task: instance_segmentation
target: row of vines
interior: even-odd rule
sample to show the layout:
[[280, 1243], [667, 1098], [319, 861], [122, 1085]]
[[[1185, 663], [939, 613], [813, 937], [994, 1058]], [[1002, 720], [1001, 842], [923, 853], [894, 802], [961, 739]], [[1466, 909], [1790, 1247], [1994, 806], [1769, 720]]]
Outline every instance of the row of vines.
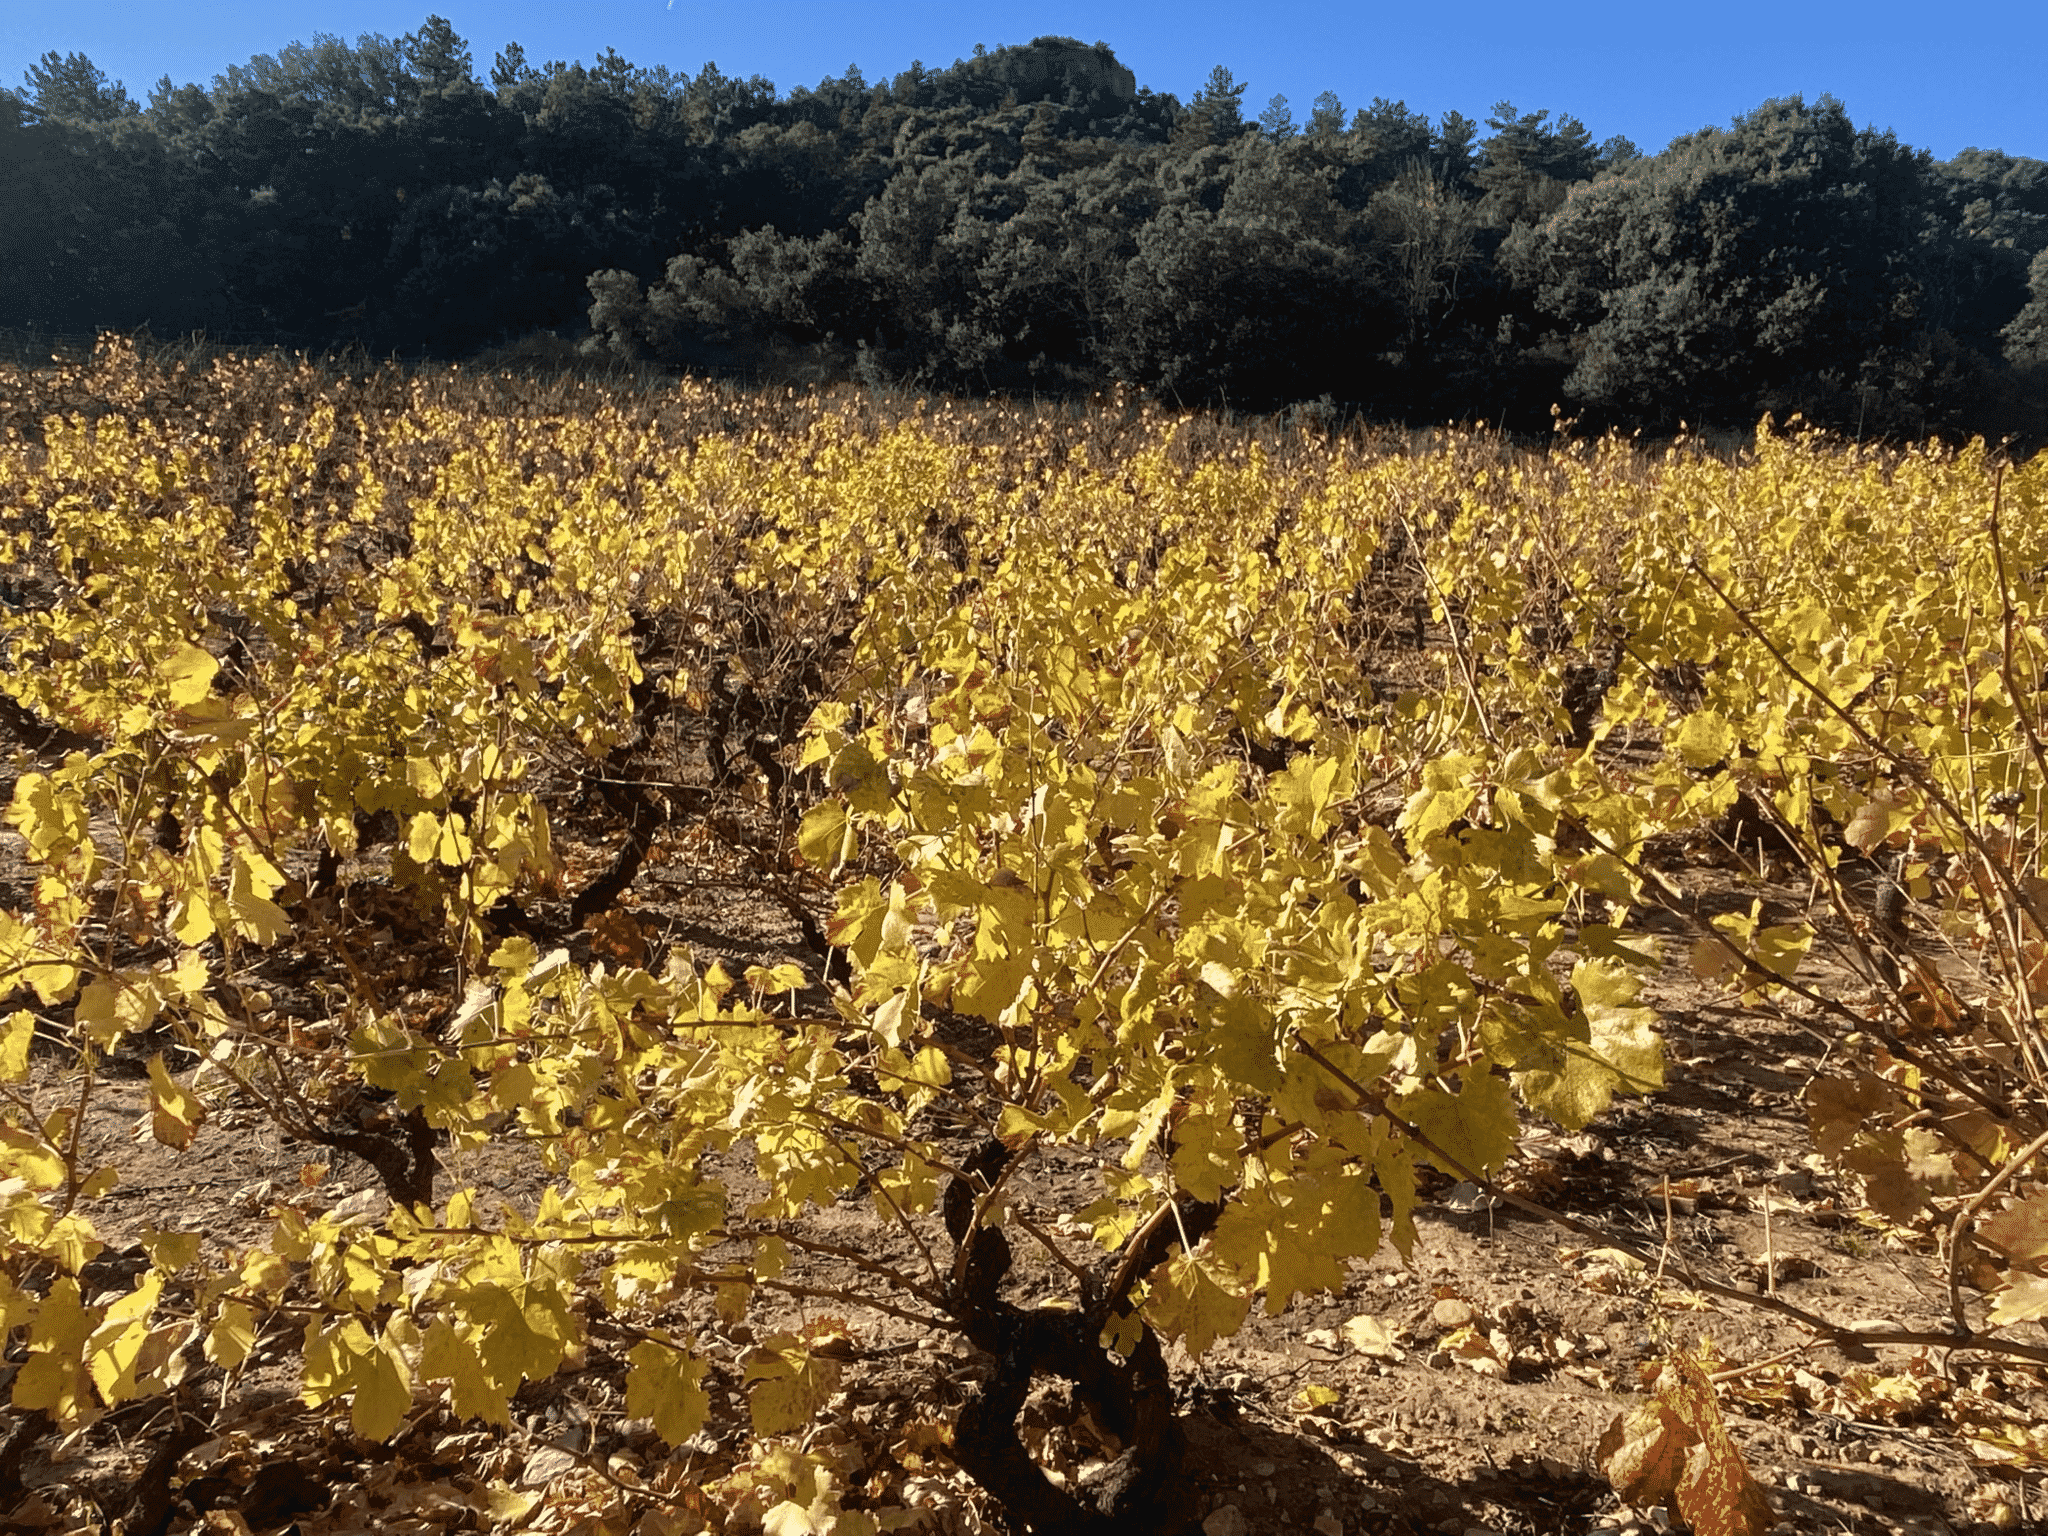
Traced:
[[[627, 1410], [686, 1445], [729, 1393], [747, 1404], [747, 1447], [708, 1478], [674, 1463], [640, 1490], [668, 1529], [870, 1532], [916, 1523], [914, 1491], [848, 1463], [826, 1426], [856, 1314], [963, 1337], [999, 1366], [929, 1443], [1034, 1531], [1168, 1529], [1180, 1450], [1165, 1345], [1194, 1354], [1390, 1244], [1406, 1253], [1426, 1171], [1491, 1186], [1533, 1124], [1579, 1128], [1665, 1071], [1644, 979], [1676, 963], [1827, 1035], [1830, 1066], [1810, 1097], [1817, 1149], [1860, 1178], [1871, 1209], [1938, 1248], [1954, 1279], [1948, 1328], [1857, 1337], [2047, 1361], [2048, 883], [2041, 876], [2048, 461], [2006, 468], [1981, 449], [1873, 452], [1767, 430], [1738, 458], [1567, 442], [1541, 455], [1453, 434], [1420, 446], [1225, 432], [1116, 401], [1089, 417], [734, 394], [703, 385], [617, 402], [429, 379], [353, 382], [257, 361], [165, 375], [109, 344], [88, 369], [0, 378], [0, 705], [17, 740], [7, 820], [24, 863], [0, 922], [0, 1300], [16, 1448], [157, 1398], [188, 1445], [266, 1340], [289, 1343], [304, 1398], [383, 1440], [426, 1405], [502, 1425], [525, 1388], [605, 1354], [622, 1361]], [[138, 1236], [148, 1263], [112, 1289], [88, 1284], [118, 1172], [81, 1156], [80, 1127], [104, 1064], [142, 1057], [157, 1140], [186, 1148], [232, 1103], [375, 1167], [391, 1202], [372, 1220], [279, 1205], [267, 1243], [235, 1248], [165, 1223]], [[743, 881], [805, 926], [815, 962], [732, 973], [637, 934], [624, 908], [666, 839], [722, 838]], [[1687, 913], [1662, 849], [1731, 826], [1815, 893], [1806, 913], [1725, 915], [1677, 942], [1645, 920]], [[1072, 1380], [1123, 1449], [1085, 1489], [1034, 1466], [1014, 1422], [1034, 1379]], [[1727, 1531], [1767, 1525], [1754, 1487], [1703, 1473], [1662, 1494]], [[1014, 1212], [1007, 1192], [1046, 1159], [1087, 1172], [1091, 1194], [1051, 1225]], [[463, 1178], [469, 1156], [510, 1142], [545, 1167], [546, 1193], [524, 1206]], [[896, 1245], [849, 1255], [808, 1228], [806, 1214], [852, 1198], [872, 1206]], [[1007, 1281], [1027, 1251], [1065, 1279], [1058, 1305], [1019, 1305]], [[770, 1326], [791, 1297], [828, 1305], [833, 1327]], [[732, 1356], [695, 1319], [764, 1320]], [[2048, 1459], [2048, 1428], [2004, 1429], [2014, 1453]], [[825, 1255], [864, 1277], [826, 1290], [809, 1267]]]

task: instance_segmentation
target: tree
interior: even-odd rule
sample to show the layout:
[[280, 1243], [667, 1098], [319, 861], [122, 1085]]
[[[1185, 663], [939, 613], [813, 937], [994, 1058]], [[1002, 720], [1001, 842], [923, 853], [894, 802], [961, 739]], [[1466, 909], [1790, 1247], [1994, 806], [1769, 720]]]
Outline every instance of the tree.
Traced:
[[1315, 98], [1306, 131], [1312, 137], [1329, 139], [1341, 134], [1344, 128], [1344, 111], [1342, 101], [1334, 91], [1323, 91]]
[[311, 44], [294, 41], [272, 55], [254, 55], [245, 66], [229, 66], [216, 80], [213, 94], [217, 108], [254, 93], [266, 94], [281, 105], [309, 107], [323, 126], [359, 125], [368, 119], [395, 117], [403, 110], [409, 89], [401, 45], [376, 33], [363, 33], [352, 46], [333, 34], [315, 33]]
[[72, 333], [152, 325], [164, 331], [206, 326], [219, 320], [217, 250], [210, 235], [219, 204], [206, 197], [199, 167], [190, 153], [171, 153], [172, 141], [132, 110], [110, 120], [45, 115], [10, 94], [0, 107], [0, 255], [0, 324], [39, 326]]
[[1622, 135], [1614, 135], [1601, 142], [1598, 153], [1598, 164], [1601, 169], [1611, 169], [1642, 157], [1642, 150], [1630, 139]]
[[1117, 377], [1167, 388], [1186, 400], [1221, 399], [1251, 406], [1326, 393], [1354, 395], [1359, 358], [1382, 345], [1383, 314], [1357, 240], [1356, 218], [1334, 194], [1335, 174], [1247, 135], [1231, 145], [1204, 148], [1162, 169], [1165, 197], [1135, 238], [1133, 255], [1125, 267], [1107, 360]]
[[1427, 163], [1417, 160], [1393, 182], [1375, 194], [1367, 212], [1386, 286], [1396, 297], [1405, 318], [1403, 349], [1412, 347], [1446, 317], [1457, 301], [1460, 283], [1475, 262], [1477, 210]]
[[163, 134], [172, 138], [198, 131], [215, 116], [213, 103], [204, 90], [195, 84], [175, 86], [168, 74], [160, 77], [148, 96], [147, 115]]
[[1473, 120], [1454, 110], [1444, 113], [1436, 129], [1430, 153], [1441, 177], [1452, 186], [1460, 185], [1472, 175], [1478, 126]]
[[2015, 367], [2048, 367], [2048, 249], [2034, 256], [2028, 275], [2030, 297], [2028, 302], [2004, 332], [2007, 355]]
[[52, 49], [25, 72], [28, 102], [34, 117], [46, 121], [105, 123], [136, 115], [140, 110], [120, 82], [110, 82], [105, 74], [81, 51], [60, 55]]
[[399, 51], [407, 71], [425, 96], [440, 96], [455, 86], [474, 86], [473, 59], [467, 42], [456, 34], [451, 24], [443, 17], [430, 14], [421, 27], [399, 40]]
[[1204, 85], [1191, 102], [1181, 132], [1195, 142], [1213, 144], [1226, 142], [1244, 132], [1243, 98], [1248, 88], [1246, 83], [1238, 82], [1228, 68], [1219, 64], [1212, 69]]
[[514, 40], [508, 43], [498, 53], [491, 68], [490, 77], [494, 91], [501, 95], [516, 88], [540, 80], [540, 73], [529, 63], [523, 46]]
[[1521, 114], [1506, 100], [1497, 103], [1486, 124], [1495, 131], [1482, 145], [1483, 158], [1474, 176], [1484, 193], [1482, 212], [1489, 223], [1504, 229], [1545, 216], [1563, 204], [1566, 186], [1591, 179], [1600, 166], [1600, 153], [1583, 123], [1567, 114], [1552, 124], [1547, 110]]
[[1287, 97], [1282, 94], [1275, 94], [1259, 118], [1260, 129], [1270, 141], [1279, 142], [1292, 138], [1298, 132]]
[[[1407, 109], [1405, 102], [1379, 97], [1353, 115], [1348, 133], [1320, 131], [1312, 124], [1309, 142], [1339, 166], [1337, 193], [1348, 209], [1363, 210], [1376, 190], [1399, 176], [1411, 163], [1431, 158], [1436, 136], [1427, 115]], [[1333, 93], [1324, 105], [1334, 113], [1342, 110]]]
[[[1798, 98], [1767, 103], [1726, 130], [1707, 129], [1574, 192], [1553, 217], [1512, 234], [1500, 252], [1503, 266], [1549, 315], [1574, 327], [1576, 361], [1565, 387], [1575, 401], [1624, 419], [1753, 421], [1762, 410], [1799, 408], [1853, 424], [1869, 405], [1855, 397], [1887, 350], [1909, 349], [1919, 325], [1915, 299], [1927, 216], [1926, 157], [1903, 148], [1891, 134], [1855, 129], [1840, 102], [1824, 97], [1810, 106]], [[1826, 408], [1830, 394], [1847, 400], [1846, 407]]]

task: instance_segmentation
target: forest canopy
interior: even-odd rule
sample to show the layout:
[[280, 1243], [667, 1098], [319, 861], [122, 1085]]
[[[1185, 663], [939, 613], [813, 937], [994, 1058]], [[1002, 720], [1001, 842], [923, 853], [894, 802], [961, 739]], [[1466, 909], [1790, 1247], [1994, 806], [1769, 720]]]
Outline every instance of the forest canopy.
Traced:
[[869, 83], [858, 69], [783, 93], [767, 80], [635, 65], [610, 50], [590, 64], [533, 61], [513, 42], [484, 66], [444, 19], [397, 38], [320, 36], [225, 69], [208, 87], [162, 79], [139, 102], [82, 54], [45, 54], [0, 103], [0, 326], [63, 335], [144, 328], [307, 349], [457, 359], [543, 331], [607, 356], [771, 378], [853, 377], [965, 392], [1085, 393], [1118, 382], [1176, 400], [1269, 408], [1307, 401], [1399, 419], [1545, 423], [1554, 405], [1595, 426], [1749, 425], [1764, 411], [1871, 434], [2048, 433], [2048, 162], [1974, 148], [1944, 162], [1854, 121], [1835, 98], [1775, 100], [1648, 154], [1567, 114], [1498, 102], [1482, 123], [1451, 111], [1434, 120], [1395, 100], [1256, 103], [1222, 65], [1187, 102], [1143, 87], [1107, 46], [1053, 36]]

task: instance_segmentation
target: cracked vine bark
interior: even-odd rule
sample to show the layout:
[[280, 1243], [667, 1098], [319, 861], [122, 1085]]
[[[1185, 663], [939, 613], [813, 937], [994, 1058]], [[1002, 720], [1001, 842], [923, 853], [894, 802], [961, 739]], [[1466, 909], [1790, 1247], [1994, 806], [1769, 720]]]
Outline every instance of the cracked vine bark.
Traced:
[[[994, 1189], [1016, 1154], [992, 1139], [946, 1185], [942, 1213], [957, 1254], [947, 1308], [970, 1342], [994, 1359], [993, 1374], [970, 1394], [955, 1423], [953, 1459], [1030, 1532], [1079, 1536], [1166, 1536], [1191, 1524], [1194, 1513], [1178, 1480], [1187, 1444], [1174, 1405], [1171, 1379], [1157, 1333], [1140, 1319], [1137, 1344], [1126, 1358], [1101, 1343], [1105, 1327], [1127, 1315], [1131, 1289], [1184, 1241], [1198, 1244], [1220, 1216], [1224, 1205], [1180, 1196], [1153, 1220], [1137, 1233], [1123, 1253], [1109, 1256], [1074, 1310], [1018, 1307], [998, 1294], [1013, 1259], [1003, 1230], [976, 1222], [979, 1197]], [[1125, 1447], [1099, 1474], [1072, 1488], [1054, 1483], [1031, 1457], [1018, 1433], [1018, 1418], [1036, 1381], [1044, 1376], [1065, 1379], [1093, 1417]]]

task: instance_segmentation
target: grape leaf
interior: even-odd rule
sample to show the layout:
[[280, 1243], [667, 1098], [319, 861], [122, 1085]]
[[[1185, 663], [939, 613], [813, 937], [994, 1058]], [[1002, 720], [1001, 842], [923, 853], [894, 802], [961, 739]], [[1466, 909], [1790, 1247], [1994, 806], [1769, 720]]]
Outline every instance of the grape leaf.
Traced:
[[28, 1070], [29, 1051], [34, 1031], [34, 1016], [26, 1009], [16, 1011], [0, 1023], [0, 1082], [16, 1082], [26, 1077]]
[[181, 708], [197, 704], [210, 693], [213, 680], [219, 669], [219, 662], [204, 649], [190, 644], [185, 644], [178, 647], [159, 667], [159, 673], [166, 683], [169, 699], [173, 705]]
[[710, 1366], [682, 1350], [650, 1339], [638, 1342], [628, 1354], [626, 1412], [630, 1417], [651, 1419], [658, 1433], [671, 1445], [678, 1445], [701, 1430], [709, 1414], [709, 1398], [701, 1383]]
[[1765, 1536], [1777, 1519], [1763, 1488], [1756, 1482], [1723, 1423], [1706, 1370], [1693, 1355], [1680, 1353], [1667, 1358], [1655, 1382], [1651, 1401], [1613, 1421], [1596, 1448], [1596, 1460], [1623, 1501], [1642, 1507], [1664, 1506], [1672, 1509], [1700, 1536]]
[[1462, 1177], [1489, 1174], [1501, 1167], [1513, 1149], [1519, 1123], [1507, 1080], [1494, 1076], [1484, 1059], [1459, 1073], [1456, 1092], [1436, 1087], [1415, 1091], [1390, 1102], [1390, 1108], [1416, 1126], [1454, 1164], [1444, 1170]]
[[163, 1054], [159, 1051], [150, 1060], [148, 1068], [152, 1131], [156, 1141], [182, 1152], [189, 1147], [206, 1116], [205, 1106], [198, 1098], [171, 1078], [165, 1065]]

